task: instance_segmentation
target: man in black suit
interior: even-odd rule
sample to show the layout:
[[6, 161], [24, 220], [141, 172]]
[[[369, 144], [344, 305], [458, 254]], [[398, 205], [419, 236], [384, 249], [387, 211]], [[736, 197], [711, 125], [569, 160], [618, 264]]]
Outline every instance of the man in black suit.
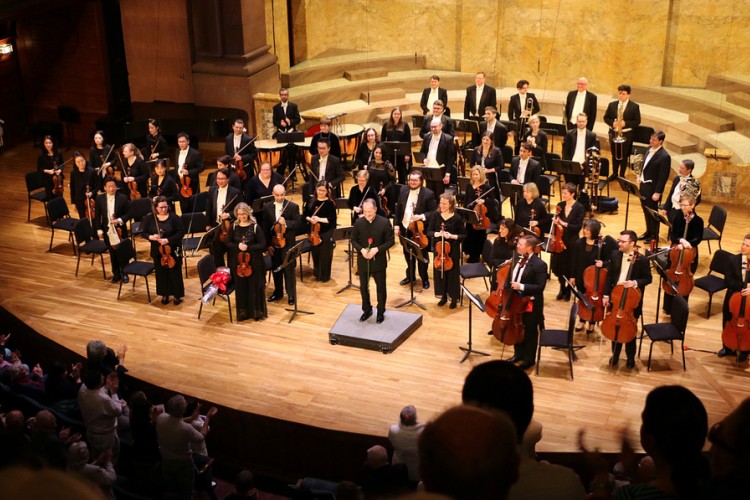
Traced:
[[[327, 140], [320, 140], [317, 144], [317, 154], [312, 157], [310, 169], [314, 175], [309, 177], [309, 192], [315, 194], [316, 178], [320, 180], [325, 180], [328, 186], [333, 192], [335, 198], [341, 197], [341, 193], [340, 184], [344, 181], [345, 175], [339, 158], [332, 153], [330, 146]], [[337, 138], [335, 143], [339, 144]]]
[[442, 123], [438, 120], [434, 118], [430, 124], [430, 132], [423, 137], [423, 142], [420, 152], [425, 155], [424, 165], [431, 168], [436, 168], [442, 165], [442, 169], [443, 177], [441, 181], [428, 181], [427, 185], [437, 197], [444, 192], [447, 186], [455, 185], [457, 182], [457, 172], [455, 166], [455, 147], [453, 139], [451, 136], [442, 132]]
[[290, 132], [296, 130], [296, 126], [301, 122], [301, 119], [297, 105], [289, 101], [289, 91], [285, 88], [281, 88], [279, 92], [280, 102], [273, 106], [273, 123], [277, 130], [274, 136], [280, 132]]
[[[603, 293], [603, 305], [606, 310], [610, 300], [610, 295], [615, 285], [622, 285], [626, 288], [638, 288], [641, 293], [641, 300], [634, 312], [636, 320], [642, 315], [643, 298], [645, 293], [645, 287], [652, 282], [652, 277], [648, 259], [640, 253], [634, 264], [630, 262], [637, 243], [637, 238], [635, 232], [631, 230], [621, 231], [618, 241], [618, 249], [613, 252], [607, 267], [608, 272]], [[632, 369], [635, 365], [636, 338], [626, 344], [627, 367]], [[619, 342], [612, 342], [612, 349], [613, 354], [610, 363], [613, 367], [617, 365], [623, 344]], [[628, 280], [628, 272], [631, 265], [634, 266], [631, 274]]]
[[[206, 214], [208, 222], [206, 229], [207, 232], [214, 227], [222, 224], [226, 221], [231, 222], [234, 218], [233, 208], [242, 200], [241, 191], [229, 186], [229, 179], [226, 170], [219, 170], [215, 175], [216, 185], [209, 189], [209, 193], [206, 210]], [[214, 232], [210, 252], [213, 257], [216, 267], [223, 267], [225, 263], [224, 257], [227, 251], [227, 245], [220, 239], [221, 228], [217, 228]]]
[[[272, 266], [274, 270], [282, 264], [287, 253], [295, 244], [296, 232], [300, 222], [300, 209], [294, 202], [285, 199], [286, 191], [283, 185], [279, 184], [273, 187], [274, 201], [266, 202], [263, 206], [263, 228], [265, 237], [268, 244], [268, 251], [272, 261]], [[268, 301], [273, 302], [282, 298], [284, 294], [284, 280], [286, 285], [289, 305], [293, 305], [296, 298], [296, 283], [294, 275], [295, 265], [289, 265], [283, 271], [273, 272], [274, 290]], [[273, 244], [274, 233], [273, 228], [277, 222], [284, 228], [283, 234], [285, 239], [285, 245], [280, 247]]]
[[[582, 112], [577, 115], [576, 128], [567, 131], [563, 144], [563, 160], [578, 162], [583, 168], [586, 158], [586, 151], [592, 147], [598, 147], [598, 142], [595, 133], [587, 128], [587, 115]], [[565, 181], [571, 182], [579, 186], [583, 186], [583, 176], [575, 175]]]
[[538, 161], [532, 158], [533, 144], [526, 142], [521, 144], [519, 151], [519, 156], [514, 156], [511, 161], [510, 174], [512, 183], [522, 185], [531, 182], [537, 184], [541, 175], [541, 167]]
[[494, 106], [487, 106], [484, 111], [484, 120], [479, 125], [481, 137], [487, 129], [488, 130], [493, 133], [493, 142], [496, 147], [502, 150], [507, 142], [508, 131], [504, 124], [497, 120], [498, 112]]
[[[725, 263], [725, 281], [727, 288], [723, 308], [723, 318], [722, 323], [725, 327], [732, 317], [729, 307], [729, 303], [731, 298], [734, 293], [741, 293], [750, 303], [750, 268], [748, 268], [748, 259], [750, 259], [750, 234], [745, 234], [741, 247], [740, 254], [736, 255], [732, 255], [729, 262]], [[717, 355], [721, 357], [737, 354], [734, 350], [724, 345]], [[743, 362], [747, 360], [750, 351], [740, 351], [738, 358], [738, 362]]]
[[650, 137], [650, 148], [644, 159], [642, 170], [638, 178], [641, 202], [646, 224], [646, 232], [638, 238], [640, 239], [650, 240], [659, 238], [659, 224], [646, 209], [657, 210], [668, 179], [671, 172], [671, 158], [668, 152], [662, 147], [665, 137], [664, 131], [657, 131]]
[[[122, 279], [124, 283], [128, 283], [128, 275], [122, 276], [116, 250], [121, 240], [127, 238], [127, 229], [126, 224], [129, 219], [129, 197], [117, 191], [117, 183], [114, 177], [105, 177], [103, 187], [105, 192], [97, 196], [95, 200], [95, 206], [96, 216], [93, 220], [93, 229], [97, 231], [98, 237], [106, 243], [110, 255], [111, 269], [113, 274], [112, 283], [117, 283]], [[118, 226], [121, 230], [121, 236], [117, 232]]]
[[570, 91], [567, 96], [564, 110], [567, 130], [573, 129], [576, 125], [576, 120], [580, 113], [585, 113], [588, 118], [587, 129], [592, 131], [596, 119], [597, 111], [597, 96], [587, 90], [588, 84], [587, 78], [582, 77], [577, 80], [577, 90]]
[[[516, 121], [523, 117], [527, 119], [532, 115], [538, 114], [540, 111], [540, 105], [535, 95], [528, 92], [529, 84], [528, 80], [519, 80], [517, 83], [517, 87], [518, 93], [510, 97], [508, 112], [508, 117], [509, 121]], [[528, 101], [530, 98], [532, 102], [530, 111], [528, 108]], [[523, 133], [523, 131], [519, 131], [519, 135]]]
[[486, 107], [491, 106], [497, 108], [496, 89], [488, 85], [485, 85], [486, 77], [485, 72], [477, 72], [475, 76], [475, 85], [467, 87], [466, 92], [466, 96], [463, 113], [464, 119], [479, 119], [484, 113]]
[[224, 154], [229, 156], [233, 162], [242, 161], [245, 168], [250, 168], [257, 156], [257, 151], [253, 141], [245, 132], [244, 121], [238, 117], [233, 124], [233, 132], [226, 137]]
[[[610, 102], [605, 113], [604, 118], [605, 123], [610, 127], [609, 135], [610, 139], [610, 149], [612, 152], [612, 173], [611, 178], [624, 177], [630, 154], [631, 154], [634, 134], [635, 129], [640, 125], [641, 119], [639, 105], [629, 100], [631, 89], [630, 85], [620, 85], [618, 88], [618, 100]], [[618, 135], [618, 130], [621, 131], [624, 142], [619, 145], [615, 146], [614, 140]], [[621, 155], [616, 154], [616, 148], [621, 151]], [[621, 114], [622, 119], [618, 119]]]
[[[181, 186], [183, 177], [188, 176], [190, 180], [190, 186], [193, 195], [199, 194], [200, 190], [199, 174], [204, 171], [205, 166], [199, 151], [189, 146], [190, 142], [188, 133], [180, 132], [177, 136], [178, 149], [175, 160], [176, 167], [174, 171], [175, 179], [179, 188]], [[181, 194], [179, 199], [181, 212], [183, 214], [193, 212], [192, 208], [191, 198], [184, 198]]]
[[432, 107], [432, 105], [436, 100], [440, 100], [447, 108], [448, 98], [447, 90], [440, 88], [440, 77], [437, 75], [432, 75], [430, 79], [430, 87], [423, 89], [423, 90], [420, 102], [420, 106], [425, 116]]
[[685, 188], [688, 183], [698, 187], [698, 193], [696, 199], [696, 206], [700, 203], [701, 199], [700, 186], [700, 182], [692, 176], [694, 165], [694, 160], [686, 159], [681, 161], [678, 170], [678, 175], [674, 177], [669, 194], [664, 203], [660, 208], [660, 212], [667, 217], [667, 220], [672, 221], [676, 215], [680, 212], [680, 199], [685, 192]]
[[339, 136], [329, 131], [333, 122], [329, 119], [325, 118], [320, 120], [320, 131], [313, 136], [311, 140], [310, 151], [311, 155], [319, 154], [318, 146], [317, 146], [320, 141], [326, 141], [329, 145], [330, 154], [339, 159], [341, 158], [341, 148]]
[[440, 120], [442, 125], [442, 131], [452, 137], [454, 136], [454, 128], [453, 121], [444, 112], [445, 107], [442, 101], [438, 100], [433, 103], [433, 113], [425, 116], [420, 131], [420, 136], [423, 137], [430, 132], [430, 124], [436, 118]]
[[[437, 207], [437, 203], [434, 192], [429, 189], [422, 187], [422, 173], [418, 170], [414, 170], [409, 174], [407, 186], [403, 186], [398, 198], [394, 222], [394, 234], [397, 239], [402, 232], [406, 238], [413, 239], [414, 236], [409, 228], [409, 224], [414, 221], [422, 221], [427, 231], [427, 224], [432, 214]], [[409, 254], [404, 247], [404, 254], [407, 264], [407, 277], [400, 281], [400, 285], [406, 285], [416, 278]], [[424, 289], [428, 289], [430, 285], [428, 277], [428, 262], [418, 262], [417, 265]], [[429, 255], [423, 248], [423, 256], [429, 261]]]
[[377, 296], [377, 312], [376, 323], [383, 323], [387, 297], [386, 284], [386, 272], [387, 262], [386, 251], [394, 245], [394, 236], [390, 222], [384, 217], [377, 215], [377, 207], [375, 201], [368, 198], [362, 204], [363, 217], [359, 218], [354, 224], [351, 236], [351, 245], [357, 253], [357, 262], [363, 313], [359, 320], [364, 323], [372, 314], [372, 308], [369, 291], [369, 277], [373, 277], [376, 284]]

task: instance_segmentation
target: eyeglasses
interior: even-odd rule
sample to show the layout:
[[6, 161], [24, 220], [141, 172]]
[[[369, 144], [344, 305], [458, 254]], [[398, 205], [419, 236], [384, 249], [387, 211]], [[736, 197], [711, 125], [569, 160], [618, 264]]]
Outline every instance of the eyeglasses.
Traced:
[[722, 439], [719, 436], [720, 433], [723, 427], [723, 422], [718, 422], [710, 428], [707, 437], [708, 441], [713, 444], [733, 454], [737, 455], [737, 449], [734, 447], [728, 444]]
[[165, 205], [161, 206], [157, 206], [157, 209], [168, 209], [169, 207], [168, 205]]

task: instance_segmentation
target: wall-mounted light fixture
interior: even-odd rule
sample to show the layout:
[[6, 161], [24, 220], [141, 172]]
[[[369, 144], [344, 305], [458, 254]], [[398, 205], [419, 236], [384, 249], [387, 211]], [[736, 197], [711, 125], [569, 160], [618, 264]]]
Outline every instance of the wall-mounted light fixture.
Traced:
[[8, 55], [13, 53], [13, 45], [8, 41], [2, 41], [4, 42], [0, 42], [0, 55]]

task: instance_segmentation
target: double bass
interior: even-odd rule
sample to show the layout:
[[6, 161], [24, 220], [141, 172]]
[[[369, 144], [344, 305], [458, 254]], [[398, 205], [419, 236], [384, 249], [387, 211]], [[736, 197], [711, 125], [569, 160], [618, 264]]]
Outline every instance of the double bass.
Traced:
[[436, 243], [435, 248], [434, 267], [436, 270], [440, 270], [441, 276], [443, 280], [445, 271], [450, 271], [453, 267], [454, 263], [450, 255], [451, 251], [451, 244], [445, 241], [445, 223], [441, 223], [441, 236], [440, 241]]
[[[736, 291], [731, 295], [728, 306], [731, 318], [724, 327], [722, 333], [722, 341], [725, 346], [736, 351], [738, 357], [742, 351], [750, 351], [750, 314], [748, 314], [748, 296], [743, 295], [741, 291]], [[750, 260], [748, 260], [746, 270], [745, 289], [750, 283]]]
[[[611, 309], [602, 322], [601, 327], [602, 334], [608, 339], [616, 343], [627, 343], [635, 339], [637, 332], [637, 321], [634, 312], [641, 300], [641, 290], [636, 287], [627, 288], [622, 284], [618, 284], [613, 289], [610, 295], [610, 305]], [[627, 274], [626, 281], [630, 281], [635, 264], [638, 258], [638, 253], [636, 248], [629, 262], [630, 266]]]
[[[694, 279], [691, 267], [697, 255], [697, 250], [695, 247], [679, 249], [680, 243], [673, 245], [669, 252], [670, 266], [666, 273], [669, 279], [674, 285], [679, 295], [685, 297], [689, 295], [694, 286]], [[686, 239], [689, 225], [695, 214], [692, 212], [685, 215], [685, 226], [682, 239]], [[664, 280], [662, 283], [663, 290], [670, 295], [674, 295], [674, 290], [668, 281]]]
[[[606, 268], [591, 265], [586, 268], [583, 273], [583, 279], [586, 298], [592, 306], [591, 310], [585, 306], [584, 302], [579, 300], [578, 304], [579, 308], [579, 316], [583, 321], [594, 322], [602, 321], [604, 317], [603, 296], [603, 292], [608, 272]], [[603, 247], [603, 238], [600, 234], [596, 243], [598, 247], [596, 260], [601, 260], [601, 255]]]
[[[411, 231], [413, 239], [418, 245], [421, 250], [427, 247], [429, 243], [429, 240], [425, 233], [424, 221], [420, 220], [416, 220], [409, 223], [409, 230]], [[412, 203], [412, 215], [416, 209], [416, 203]]]
[[511, 286], [512, 278], [512, 272], [519, 266], [525, 266], [530, 256], [524, 255], [519, 262], [517, 254], [513, 260], [502, 264], [498, 269], [496, 276], [498, 287], [490, 295], [486, 301], [485, 306], [487, 314], [493, 318], [492, 333], [499, 341], [506, 345], [514, 345], [523, 341], [524, 334], [523, 314], [527, 307], [531, 297], [521, 295], [520, 291], [513, 290]]

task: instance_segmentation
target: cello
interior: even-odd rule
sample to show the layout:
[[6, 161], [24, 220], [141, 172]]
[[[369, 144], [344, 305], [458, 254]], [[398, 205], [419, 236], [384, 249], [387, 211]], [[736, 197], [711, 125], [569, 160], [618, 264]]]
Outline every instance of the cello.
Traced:
[[[602, 334], [608, 339], [616, 343], [620, 343], [625, 344], [635, 339], [637, 332], [637, 320], [634, 313], [640, 302], [641, 298], [641, 290], [636, 287], [627, 288], [622, 284], [618, 284], [613, 289], [610, 295], [610, 305], [611, 309], [602, 322], [601, 327]], [[626, 281], [630, 281], [635, 264], [638, 258], [638, 254], [637, 249], [634, 249], [631, 259], [629, 260], [630, 266], [627, 274]]]
[[[585, 306], [584, 302], [579, 300], [578, 304], [579, 308], [579, 316], [582, 321], [593, 322], [600, 322], [604, 317], [604, 308], [602, 303], [603, 297], [602, 293], [604, 288], [608, 271], [603, 267], [598, 267], [594, 264], [586, 268], [583, 273], [583, 279], [586, 298], [592, 306], [591, 310]], [[603, 247], [603, 238], [600, 234], [596, 243], [598, 247], [596, 260], [601, 260], [601, 255]]]
[[[669, 251], [670, 266], [666, 273], [669, 279], [673, 282], [678, 294], [684, 297], [688, 296], [694, 287], [694, 280], [691, 268], [694, 261], [697, 255], [697, 250], [695, 247], [679, 249], [680, 243], [676, 243]], [[692, 212], [685, 215], [685, 226], [682, 239], [686, 239], [689, 225], [695, 214]], [[669, 282], [665, 280], [662, 283], [663, 290], [670, 295], [674, 295], [674, 290]]]
[[[736, 351], [739, 358], [741, 352], [750, 351], [750, 316], [748, 313], [748, 295], [743, 295], [741, 291], [736, 291], [731, 295], [728, 306], [732, 318], [725, 325], [722, 332], [722, 341], [725, 346]], [[745, 289], [750, 283], [750, 260], [748, 260], [746, 270]]]
[[[424, 221], [420, 220], [416, 220], [409, 223], [409, 229], [411, 232], [414, 240], [418, 245], [421, 250], [427, 247], [429, 243], [429, 241], [424, 231]], [[412, 203], [412, 215], [416, 209], [416, 203]]]
[[[511, 289], [512, 275], [517, 268], [525, 266], [529, 258], [527, 254], [515, 265], [502, 265], [497, 272], [498, 287], [494, 293], [498, 293], [500, 298], [492, 324], [492, 333], [500, 342], [506, 345], [515, 345], [522, 342], [524, 338], [523, 314], [529, 303], [530, 297], [521, 295], [521, 292]], [[487, 310], [489, 315], [489, 307]]]
[[444, 275], [445, 271], [450, 271], [453, 267], [453, 261], [450, 255], [451, 249], [450, 243], [445, 241], [445, 223], [441, 223], [441, 237], [439, 242], [435, 246], [435, 250], [434, 267], [436, 270], [440, 270], [441, 275], [441, 279], [444, 279]]
[[562, 211], [562, 206], [558, 205], [556, 208], [556, 214], [550, 229], [547, 244], [547, 252], [558, 254], [566, 250], [566, 246], [563, 240], [563, 235], [564, 231], [563, 227], [558, 224], [559, 218]]

